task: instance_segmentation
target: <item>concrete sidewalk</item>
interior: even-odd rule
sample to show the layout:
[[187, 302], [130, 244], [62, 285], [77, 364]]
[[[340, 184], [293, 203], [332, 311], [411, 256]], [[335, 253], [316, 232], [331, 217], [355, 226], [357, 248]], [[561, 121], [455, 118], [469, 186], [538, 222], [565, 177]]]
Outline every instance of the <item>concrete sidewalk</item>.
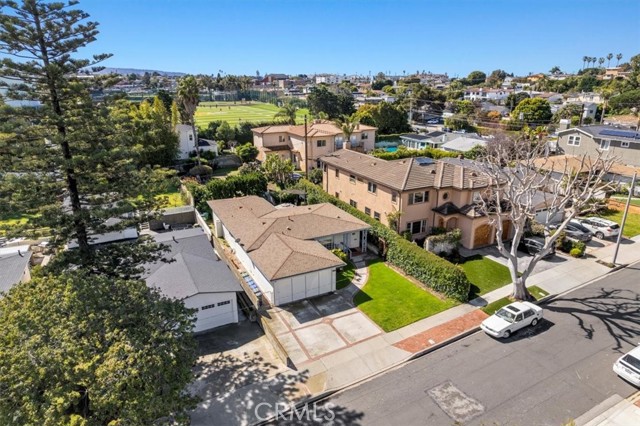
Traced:
[[[462, 304], [394, 331], [380, 335], [348, 348], [299, 366], [299, 371], [307, 371], [312, 380], [309, 391], [313, 394], [336, 390], [365, 379], [402, 363], [420, 354], [476, 329], [486, 316], [479, 308], [511, 294], [512, 286], [507, 285], [464, 304]], [[611, 262], [615, 245], [611, 245], [593, 251], [593, 255], [582, 259], [571, 259], [561, 263], [555, 267], [531, 276], [528, 281], [528, 286], [536, 285], [551, 295], [560, 294], [599, 278], [613, 270], [597, 261]], [[617, 264], [629, 264], [640, 260], [640, 236], [626, 241], [621, 245]], [[365, 283], [360, 281], [359, 287]]]
[[612, 396], [575, 420], [575, 426], [617, 426], [640, 425], [640, 391], [629, 398], [625, 399], [616, 394]]

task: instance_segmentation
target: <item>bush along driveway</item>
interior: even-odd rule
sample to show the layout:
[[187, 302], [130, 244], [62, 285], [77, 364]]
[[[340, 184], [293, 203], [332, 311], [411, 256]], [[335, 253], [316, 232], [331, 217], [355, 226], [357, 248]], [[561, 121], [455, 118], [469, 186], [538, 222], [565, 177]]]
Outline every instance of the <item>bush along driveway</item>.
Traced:
[[386, 332], [392, 331], [455, 306], [459, 303], [452, 299], [439, 297], [423, 289], [392, 269], [380, 260], [371, 262], [368, 266], [369, 270], [369, 278], [362, 290], [355, 295], [354, 300], [355, 305]]

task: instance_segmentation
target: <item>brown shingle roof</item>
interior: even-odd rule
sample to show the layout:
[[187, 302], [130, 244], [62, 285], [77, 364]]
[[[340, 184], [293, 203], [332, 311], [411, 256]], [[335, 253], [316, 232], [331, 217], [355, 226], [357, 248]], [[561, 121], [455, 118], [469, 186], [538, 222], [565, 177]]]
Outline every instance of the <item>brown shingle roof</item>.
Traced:
[[342, 266], [346, 264], [316, 241], [307, 241], [279, 234], [271, 234], [264, 242], [261, 247], [248, 254], [267, 279], [272, 280], [288, 277], [319, 270]]
[[452, 187], [459, 189], [469, 189], [487, 186], [488, 180], [469, 164], [460, 162], [445, 160], [430, 160], [411, 158], [390, 161], [384, 160], [350, 150], [340, 150], [331, 154], [321, 157], [321, 161], [345, 171], [362, 177], [385, 186], [401, 191], [433, 187], [438, 188]]
[[[278, 209], [262, 198], [255, 196], [208, 201], [208, 203], [215, 215], [221, 220], [225, 227], [250, 256], [263, 273], [270, 271], [276, 275], [275, 269], [264, 262], [276, 254], [268, 254], [277, 251], [284, 242], [288, 242], [287, 238], [314, 244], [313, 248], [319, 246], [323, 252], [335, 257], [317, 242], [304, 240], [314, 240], [321, 237], [369, 229], [369, 225], [331, 204], [327, 203]], [[298, 254], [291, 254], [294, 259], [305, 260], [301, 267], [295, 266], [298, 273], [309, 272], [326, 268], [317, 266], [326, 264], [327, 255], [317, 255], [319, 251], [311, 248], [307, 255], [318, 257], [318, 263], [314, 265], [309, 259]], [[287, 243], [292, 250], [296, 252], [311, 247], [309, 244], [295, 245], [295, 243]], [[280, 236], [286, 239], [274, 240], [272, 235]], [[259, 251], [255, 260], [253, 254]], [[293, 266], [282, 269], [290, 270]]]

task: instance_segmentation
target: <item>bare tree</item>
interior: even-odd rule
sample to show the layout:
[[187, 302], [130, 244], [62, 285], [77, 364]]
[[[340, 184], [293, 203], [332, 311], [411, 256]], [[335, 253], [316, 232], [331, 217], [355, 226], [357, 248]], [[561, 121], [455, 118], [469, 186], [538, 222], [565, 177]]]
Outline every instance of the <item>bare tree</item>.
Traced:
[[[496, 241], [500, 253], [506, 257], [513, 284], [512, 297], [518, 300], [526, 300], [531, 298], [526, 286], [526, 282], [538, 262], [551, 251], [561, 233], [572, 219], [595, 208], [593, 199], [598, 195], [609, 189], [611, 183], [604, 180], [614, 160], [601, 154], [596, 158], [584, 156], [565, 161], [558, 161], [567, 157], [548, 157], [545, 143], [510, 139], [503, 135], [497, 135], [482, 158], [478, 161], [478, 169], [488, 177], [490, 184], [480, 203], [480, 211], [491, 218], [490, 222], [495, 228]], [[542, 250], [533, 256], [530, 262], [524, 270], [519, 270], [517, 248], [526, 231], [535, 217], [542, 201], [546, 210], [546, 218], [543, 224], [545, 231], [545, 242]], [[513, 236], [510, 247], [503, 242], [503, 235], [505, 224], [510, 222], [513, 232]], [[554, 218], [564, 211], [564, 219], [559, 223], [552, 223]]]

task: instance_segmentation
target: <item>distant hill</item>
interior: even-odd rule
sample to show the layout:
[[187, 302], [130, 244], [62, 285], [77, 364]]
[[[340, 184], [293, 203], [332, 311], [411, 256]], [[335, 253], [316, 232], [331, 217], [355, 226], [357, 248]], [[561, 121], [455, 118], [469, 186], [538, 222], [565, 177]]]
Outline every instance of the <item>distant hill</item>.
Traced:
[[150, 74], [157, 73], [163, 76], [170, 77], [178, 77], [186, 75], [185, 73], [175, 72], [171, 72], [155, 70], [138, 69], [126, 68], [110, 68], [108, 67], [97, 73], [100, 74], [106, 74], [113, 73], [123, 75], [135, 74], [141, 76], [148, 72]]

